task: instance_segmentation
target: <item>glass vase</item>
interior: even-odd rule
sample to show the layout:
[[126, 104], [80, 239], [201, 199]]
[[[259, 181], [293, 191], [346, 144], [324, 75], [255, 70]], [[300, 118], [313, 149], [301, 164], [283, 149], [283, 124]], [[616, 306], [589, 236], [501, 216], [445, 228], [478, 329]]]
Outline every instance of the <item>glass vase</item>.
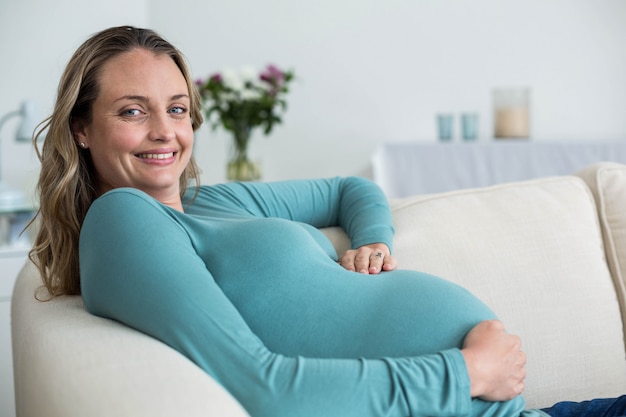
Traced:
[[505, 89], [494, 89], [493, 94], [494, 118], [494, 138], [501, 139], [512, 138], [525, 139], [529, 139], [529, 120], [530, 88], [507, 88]]
[[255, 181], [261, 179], [261, 174], [260, 167], [258, 163], [250, 160], [248, 154], [248, 147], [251, 135], [251, 130], [248, 126], [232, 130], [233, 138], [227, 164], [227, 180], [232, 181]]

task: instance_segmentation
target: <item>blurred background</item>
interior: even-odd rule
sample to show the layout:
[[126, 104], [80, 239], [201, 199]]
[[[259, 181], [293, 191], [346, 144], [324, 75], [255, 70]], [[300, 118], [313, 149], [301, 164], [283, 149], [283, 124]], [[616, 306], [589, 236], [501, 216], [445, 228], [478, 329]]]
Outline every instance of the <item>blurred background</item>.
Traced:
[[[378, 145], [386, 142], [437, 141], [436, 114], [471, 112], [479, 114], [479, 141], [494, 140], [492, 90], [503, 87], [524, 86], [531, 90], [530, 141], [626, 139], [626, 1], [620, 0], [247, 0], [181, 0], [177, 1], [153, 0], [85, 2], [77, 0], [25, 0], [20, 2], [0, 0], [0, 117], [18, 108], [23, 100], [33, 99], [43, 118], [50, 113], [59, 77], [73, 50], [91, 34], [107, 27], [127, 24], [153, 28], [185, 53], [195, 77], [204, 77], [225, 67], [277, 65], [295, 71], [297, 77], [287, 97], [289, 108], [282, 123], [266, 138], [258, 131], [251, 145], [251, 154], [262, 161], [263, 180], [349, 175], [371, 176], [370, 157]], [[30, 145], [13, 141], [18, 121], [8, 120], [0, 130], [0, 165], [2, 180], [32, 195], [39, 165]], [[203, 172], [203, 182], [209, 184], [224, 181], [228, 134], [222, 131], [212, 132], [206, 125], [197, 134], [196, 155]]]

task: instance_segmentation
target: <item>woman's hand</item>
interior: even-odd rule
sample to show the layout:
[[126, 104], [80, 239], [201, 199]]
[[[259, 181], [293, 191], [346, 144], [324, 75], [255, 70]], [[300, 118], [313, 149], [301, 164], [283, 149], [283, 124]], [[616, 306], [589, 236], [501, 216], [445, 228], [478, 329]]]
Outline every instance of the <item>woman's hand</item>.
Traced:
[[524, 390], [526, 356], [521, 350], [521, 341], [519, 337], [505, 332], [504, 326], [499, 320], [481, 322], [472, 329], [465, 338], [462, 352], [466, 362], [471, 384], [471, 396], [480, 398], [489, 401], [505, 401], [513, 399]]
[[389, 271], [397, 268], [397, 263], [394, 257], [390, 255], [389, 247], [382, 243], [375, 243], [362, 246], [356, 249], [346, 251], [344, 255], [339, 260], [339, 264], [343, 266], [346, 270], [354, 271], [365, 274], [377, 274], [382, 271]]

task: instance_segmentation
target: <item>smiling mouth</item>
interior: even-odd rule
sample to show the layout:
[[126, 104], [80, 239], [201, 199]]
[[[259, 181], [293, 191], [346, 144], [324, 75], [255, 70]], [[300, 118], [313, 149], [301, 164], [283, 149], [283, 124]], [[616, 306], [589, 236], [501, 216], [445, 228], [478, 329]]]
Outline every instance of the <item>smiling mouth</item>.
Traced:
[[141, 154], [135, 155], [138, 157], [142, 159], [166, 159], [174, 157], [175, 152], [171, 152], [167, 153], [159, 153], [157, 154], [153, 153], [145, 154]]

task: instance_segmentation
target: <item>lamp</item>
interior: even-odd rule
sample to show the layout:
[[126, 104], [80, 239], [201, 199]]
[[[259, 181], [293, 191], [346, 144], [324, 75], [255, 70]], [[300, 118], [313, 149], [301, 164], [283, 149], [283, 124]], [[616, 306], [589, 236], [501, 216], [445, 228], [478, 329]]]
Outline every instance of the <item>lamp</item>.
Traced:
[[[5, 122], [13, 117], [20, 117], [21, 121], [18, 126], [14, 139], [18, 142], [30, 142], [34, 131], [39, 121], [39, 116], [35, 102], [31, 100], [26, 100], [21, 104], [20, 109], [10, 112], [0, 118], [0, 133]], [[26, 199], [24, 193], [11, 187], [4, 182], [1, 177], [1, 168], [0, 170], [0, 213], [5, 212], [9, 212], [22, 209], [26, 206]], [[1, 162], [1, 153], [0, 151], [0, 164]], [[0, 134], [0, 144], [2, 138]]]

